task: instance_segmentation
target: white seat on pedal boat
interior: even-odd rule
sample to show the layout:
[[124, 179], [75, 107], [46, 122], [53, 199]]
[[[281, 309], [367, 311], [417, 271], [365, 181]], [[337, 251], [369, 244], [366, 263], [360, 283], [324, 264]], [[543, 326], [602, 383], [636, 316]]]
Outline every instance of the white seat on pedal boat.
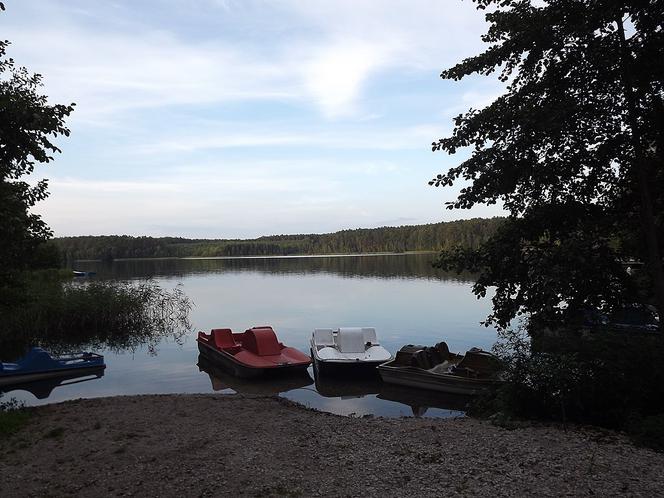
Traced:
[[320, 329], [314, 329], [313, 337], [315, 346], [327, 346], [334, 347], [335, 345], [333, 334], [333, 329]]
[[363, 329], [358, 327], [340, 328], [337, 335], [337, 343], [339, 351], [343, 353], [364, 353], [365, 349], [365, 343]]
[[369, 345], [374, 346], [379, 344], [376, 333], [375, 328], [371, 327], [363, 327], [362, 329], [363, 337], [365, 345]]

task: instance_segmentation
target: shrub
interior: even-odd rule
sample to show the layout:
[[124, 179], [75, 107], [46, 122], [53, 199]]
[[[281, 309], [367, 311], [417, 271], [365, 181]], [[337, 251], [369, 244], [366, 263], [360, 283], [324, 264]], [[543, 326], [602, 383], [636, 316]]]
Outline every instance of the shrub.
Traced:
[[506, 384], [498, 391], [493, 402], [494, 410], [518, 417], [586, 423], [621, 430], [626, 430], [633, 419], [643, 420], [664, 415], [664, 365], [661, 361], [664, 346], [658, 334], [633, 334], [623, 331], [599, 330], [541, 330], [537, 331], [520, 329], [502, 332], [494, 351], [504, 360]]

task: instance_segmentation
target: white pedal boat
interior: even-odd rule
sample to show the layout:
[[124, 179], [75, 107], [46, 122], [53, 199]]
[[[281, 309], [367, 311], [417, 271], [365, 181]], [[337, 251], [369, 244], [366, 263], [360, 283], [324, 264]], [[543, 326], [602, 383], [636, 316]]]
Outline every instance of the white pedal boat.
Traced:
[[318, 373], [335, 373], [354, 372], [364, 370], [376, 373], [375, 368], [379, 365], [392, 359], [392, 355], [383, 347], [379, 344], [374, 327], [342, 327], [337, 329], [328, 329], [320, 328], [314, 330], [311, 340], [311, 355], [314, 362], [314, 367]]

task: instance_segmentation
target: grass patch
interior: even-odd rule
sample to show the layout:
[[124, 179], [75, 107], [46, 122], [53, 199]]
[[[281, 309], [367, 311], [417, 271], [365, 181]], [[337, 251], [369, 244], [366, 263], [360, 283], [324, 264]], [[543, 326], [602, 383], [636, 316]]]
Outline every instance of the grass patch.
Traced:
[[14, 399], [4, 402], [0, 402], [0, 438], [5, 438], [21, 429], [25, 425], [26, 425], [30, 417], [30, 414], [25, 407]]

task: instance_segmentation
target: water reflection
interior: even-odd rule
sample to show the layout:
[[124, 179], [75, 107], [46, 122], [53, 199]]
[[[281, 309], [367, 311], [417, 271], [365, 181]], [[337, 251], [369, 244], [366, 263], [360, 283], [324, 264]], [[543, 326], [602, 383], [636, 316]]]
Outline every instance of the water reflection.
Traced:
[[37, 399], [42, 400], [50, 397], [54, 389], [99, 379], [104, 376], [105, 367], [100, 367], [96, 369], [86, 369], [86, 373], [71, 373], [38, 381], [26, 382], [0, 386], [0, 395], [14, 391], [23, 391], [31, 393]]
[[421, 254], [375, 254], [352, 256], [303, 256], [257, 257], [201, 259], [167, 259], [121, 260], [110, 262], [93, 261], [77, 262], [77, 268], [87, 271], [95, 271], [100, 278], [121, 278], [126, 279], [164, 277], [179, 278], [187, 276], [214, 273], [230, 273], [255, 272], [278, 275], [330, 274], [346, 278], [369, 277], [388, 279], [402, 278], [411, 279], [430, 279], [460, 281], [468, 281], [473, 275], [448, 273], [432, 267], [431, 263], [437, 256], [433, 253]]
[[405, 416], [446, 418], [464, 416], [470, 397], [405, 387], [382, 382], [379, 376], [365, 376], [357, 378], [319, 375], [314, 369], [316, 392], [322, 398], [318, 399], [309, 393], [293, 392], [284, 394], [288, 398], [302, 403], [309, 407], [343, 415], [360, 415]]
[[446, 410], [450, 412], [455, 412], [455, 416], [463, 414], [467, 409], [472, 398], [464, 395], [438, 392], [406, 387], [387, 383], [382, 383], [378, 398], [384, 400], [400, 403], [410, 406], [414, 416], [424, 416], [431, 408]]
[[445, 340], [453, 351], [462, 352], [475, 345], [488, 350], [495, 340], [495, 332], [478, 324], [489, 312], [489, 300], [477, 300], [471, 293], [472, 283], [463, 277], [445, 275], [430, 266], [431, 254], [347, 257], [283, 258], [216, 260], [155, 260], [118, 261], [106, 266], [96, 262], [77, 263], [77, 269], [97, 271], [97, 279], [135, 279], [152, 276], [162, 288], [171, 288], [181, 283], [183, 292], [195, 303], [189, 318], [194, 328], [181, 337], [161, 336], [155, 344], [131, 344], [131, 348], [115, 347], [103, 342], [94, 351], [104, 355], [107, 365], [105, 376], [94, 381], [59, 387], [45, 401], [25, 391], [8, 392], [5, 397], [16, 397], [30, 405], [86, 397], [144, 394], [194, 393], [222, 393], [275, 394], [323, 411], [346, 415], [453, 417], [463, 415], [465, 400], [381, 384], [378, 380], [357, 382], [316, 378], [310, 369], [310, 376], [294, 380], [280, 379], [279, 383], [249, 383], [197, 366], [196, 331], [222, 327], [243, 330], [255, 325], [273, 325], [282, 343], [307, 352], [314, 327], [369, 326], [376, 328], [383, 346], [393, 353], [406, 343], [431, 344]]
[[329, 398], [339, 398], [343, 399], [360, 398], [371, 394], [376, 396], [380, 391], [382, 382], [377, 374], [373, 376], [363, 376], [358, 378], [354, 378], [349, 376], [333, 376], [320, 374], [314, 368], [316, 391], [323, 396]]
[[235, 376], [228, 373], [211, 362], [204, 357], [199, 355], [197, 364], [200, 371], [209, 375], [210, 380], [213, 391], [228, 394], [238, 393], [241, 394], [264, 395], [274, 395], [292, 390], [306, 387], [312, 385], [314, 381], [306, 371], [284, 375], [278, 375], [265, 379], [243, 379]]

